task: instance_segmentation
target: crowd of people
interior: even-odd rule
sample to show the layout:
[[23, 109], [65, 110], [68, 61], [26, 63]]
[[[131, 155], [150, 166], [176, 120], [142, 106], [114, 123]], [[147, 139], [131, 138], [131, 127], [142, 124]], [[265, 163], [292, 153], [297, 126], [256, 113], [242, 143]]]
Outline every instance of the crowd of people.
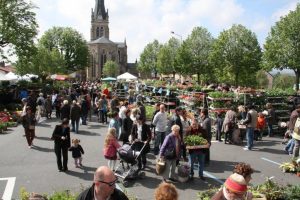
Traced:
[[[35, 127], [43, 116], [51, 120], [53, 110], [55, 110], [55, 117], [61, 120], [61, 124], [57, 125], [53, 132], [54, 148], [57, 159], [57, 166], [59, 171], [68, 171], [68, 151], [72, 151], [75, 167], [82, 167], [81, 155], [85, 153], [79, 144], [79, 140], [75, 138], [71, 140], [70, 132], [80, 133], [79, 125], [88, 125], [88, 116], [95, 114], [99, 123], [108, 124], [107, 134], [104, 142], [103, 155], [107, 162], [107, 167], [100, 167], [95, 174], [93, 186], [83, 193], [79, 199], [90, 199], [92, 195], [97, 195], [97, 199], [102, 199], [106, 195], [117, 195], [119, 199], [124, 199], [118, 191], [112, 190], [106, 194], [97, 194], [103, 188], [113, 186], [117, 180], [113, 174], [116, 170], [117, 152], [122, 144], [130, 143], [135, 151], [141, 151], [138, 160], [138, 170], [144, 170], [147, 166], [147, 154], [151, 151], [150, 143], [153, 139], [153, 154], [166, 162], [166, 169], [161, 176], [164, 183], [156, 192], [157, 199], [163, 199], [158, 191], [164, 191], [169, 185], [178, 181], [175, 172], [176, 167], [180, 161], [188, 162], [190, 166], [189, 178], [194, 179], [194, 162], [198, 160], [198, 177], [202, 180], [206, 179], [203, 174], [204, 168], [209, 162], [213, 125], [216, 129], [216, 141], [223, 142], [222, 137], [224, 133], [224, 142], [231, 144], [243, 136], [233, 134], [238, 123], [245, 126], [247, 144], [243, 149], [252, 151], [254, 144], [254, 139], [262, 139], [264, 129], [267, 129], [269, 138], [273, 136], [273, 127], [275, 123], [275, 112], [272, 104], [268, 103], [265, 111], [257, 112], [255, 106], [251, 104], [246, 106], [232, 107], [227, 111], [223, 119], [222, 113], [216, 113], [216, 119], [212, 120], [207, 109], [201, 109], [192, 114], [187, 110], [181, 107], [176, 107], [174, 111], [170, 113], [163, 102], [158, 102], [154, 105], [155, 109], [151, 119], [146, 119], [146, 111], [142, 96], [130, 85], [127, 99], [121, 99], [106, 87], [102, 91], [99, 82], [89, 82], [80, 84], [75, 88], [70, 88], [48, 94], [40, 93], [36, 98], [34, 94], [29, 94], [22, 98], [23, 106], [22, 121], [29, 149], [32, 148], [35, 135]], [[244, 196], [248, 198], [247, 185], [253, 171], [249, 166], [238, 167], [233, 174], [227, 179], [223, 188], [215, 195], [214, 199], [231, 199], [231, 195]], [[300, 125], [297, 121], [300, 111], [300, 106], [297, 106], [291, 115], [286, 136], [292, 138], [288, 143], [286, 149], [290, 154], [293, 150], [293, 156], [298, 158], [299, 154], [300, 137], [297, 132]], [[187, 150], [183, 139], [189, 135], [198, 135], [208, 140], [208, 148]], [[178, 195], [175, 189], [173, 193], [173, 199], [177, 199]], [[248, 170], [247, 174], [243, 174], [244, 167]], [[71, 120], [71, 127], [68, 126]], [[172, 190], [173, 186], [167, 189]]]

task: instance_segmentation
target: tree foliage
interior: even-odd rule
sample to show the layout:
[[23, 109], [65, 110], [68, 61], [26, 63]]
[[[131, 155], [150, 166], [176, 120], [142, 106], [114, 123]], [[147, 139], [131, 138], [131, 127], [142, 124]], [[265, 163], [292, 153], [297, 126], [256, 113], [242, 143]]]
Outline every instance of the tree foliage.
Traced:
[[[44, 33], [44, 34], [40, 40], [39, 43], [41, 46], [51, 51], [57, 50], [63, 58], [66, 66], [66, 71], [72, 72], [86, 68], [88, 64], [88, 54], [89, 56], [88, 47], [86, 42], [83, 38], [82, 35], [75, 30], [71, 28], [67, 27], [53, 27]], [[57, 67], [56, 65], [51, 67]]]
[[140, 56], [140, 60], [138, 64], [138, 69], [142, 71], [143, 72], [147, 72], [154, 73], [156, 77], [158, 71], [157, 66], [158, 54], [162, 46], [158, 41], [159, 40], [155, 40], [151, 43], [147, 44]]
[[208, 79], [211, 74], [211, 67], [208, 58], [211, 52], [214, 40], [212, 36], [208, 31], [206, 28], [200, 27], [195, 27], [192, 32], [185, 41], [180, 50], [178, 51], [179, 53], [178, 57], [177, 57], [179, 65], [183, 68], [182, 69], [178, 71], [181, 71], [186, 74], [192, 75], [193, 74], [203, 75], [203, 77]]
[[108, 60], [110, 61], [107, 61], [104, 65], [103, 72], [104, 76], [107, 76], [116, 77], [116, 76], [118, 73], [118, 64], [114, 61]]
[[213, 47], [213, 51], [211, 55], [211, 60], [217, 68], [217, 72], [216, 72], [220, 82], [226, 82], [237, 85], [255, 85], [255, 74], [260, 68], [261, 54], [261, 50], [259, 45], [257, 39], [256, 35], [245, 27], [241, 25], [233, 25], [230, 29], [224, 31], [220, 34]]
[[29, 59], [25, 58], [26, 59], [19, 59], [16, 66], [16, 69], [18, 73], [23, 75], [28, 73], [37, 75], [43, 79], [52, 74], [62, 73], [66, 73], [66, 70], [65, 63], [64, 59], [60, 53], [57, 49], [49, 50], [42, 46], [38, 46], [37, 48], [37, 52]]
[[276, 75], [275, 75], [273, 83], [273, 88], [279, 88], [285, 90], [289, 88], [293, 88], [293, 86], [295, 82], [295, 76], [293, 76], [286, 74], [278, 74]]
[[295, 11], [290, 11], [290, 13], [282, 18], [272, 27], [270, 32], [266, 40], [264, 47], [265, 51], [263, 56], [264, 66], [266, 69], [270, 69], [274, 68], [281, 69], [286, 68], [291, 69], [295, 72], [296, 76], [296, 89], [299, 90], [300, 65], [300, 4], [298, 4]]
[[[8, 59], [7, 55], [9, 56], [15, 55], [20, 58], [30, 57], [33, 53], [35, 51], [34, 40], [37, 34], [37, 30], [38, 26], [36, 20], [35, 13], [31, 10], [35, 8], [32, 3], [28, 3], [24, 0], [0, 0], [0, 58]], [[7, 50], [8, 55], [5, 54], [5, 50]]]
[[269, 82], [266, 72], [267, 71], [261, 70], [259, 70], [256, 75], [257, 86], [260, 88], [268, 88]]
[[162, 46], [158, 54], [157, 67], [158, 72], [161, 73], [166, 74], [170, 74], [176, 72], [178, 68], [175, 61], [178, 50], [180, 46], [180, 41], [177, 39], [173, 37], [167, 42], [167, 43]]

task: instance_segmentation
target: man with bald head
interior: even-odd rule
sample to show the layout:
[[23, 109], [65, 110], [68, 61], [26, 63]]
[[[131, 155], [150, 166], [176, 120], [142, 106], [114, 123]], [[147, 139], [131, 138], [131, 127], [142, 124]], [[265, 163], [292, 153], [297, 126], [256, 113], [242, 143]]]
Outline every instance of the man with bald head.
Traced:
[[160, 106], [160, 111], [154, 116], [152, 124], [155, 126], [155, 136], [154, 153], [156, 155], [158, 155], [160, 146], [161, 146], [163, 142], [166, 135], [168, 121], [167, 114], [165, 111], [165, 106], [166, 105], [162, 104]]
[[121, 191], [120, 190], [116, 188], [116, 185], [117, 179], [113, 172], [106, 166], [102, 166], [98, 168], [94, 174], [94, 178], [93, 185], [89, 188], [84, 191], [78, 196], [77, 200], [128, 200], [127, 196]]

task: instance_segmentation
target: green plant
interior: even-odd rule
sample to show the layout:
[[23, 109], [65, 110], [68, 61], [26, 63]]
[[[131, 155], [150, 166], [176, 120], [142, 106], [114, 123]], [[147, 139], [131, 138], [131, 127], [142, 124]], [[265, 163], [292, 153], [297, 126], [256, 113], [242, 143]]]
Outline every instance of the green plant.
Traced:
[[271, 178], [267, 178], [266, 182], [253, 188], [252, 191], [255, 192], [257, 192], [266, 195], [266, 198], [269, 200], [273, 200], [284, 199], [284, 191], [285, 191], [284, 187], [280, 186], [280, 185], [273, 181], [272, 180]]
[[222, 92], [216, 91], [214, 92], [209, 92], [208, 95], [213, 98], [233, 98], [235, 97], [234, 93], [230, 92]]
[[285, 188], [284, 192], [285, 190], [284, 195], [285, 195], [284, 199], [287, 200], [291, 200], [300, 199], [300, 185], [289, 185]]
[[148, 105], [145, 106], [146, 110], [146, 118], [147, 120], [151, 120], [152, 119], [152, 115], [153, 115], [155, 109], [154, 106]]
[[67, 191], [60, 192], [56, 192], [51, 195], [48, 199], [51, 200], [75, 200], [77, 197], [77, 195], [73, 194], [71, 194], [69, 190], [65, 190]]
[[211, 185], [209, 185], [209, 189], [204, 191], [201, 191], [197, 193], [197, 199], [200, 200], [210, 200], [213, 196], [214, 194], [218, 192], [219, 188], [215, 187], [211, 187]]
[[30, 195], [23, 186], [22, 188], [21, 186], [20, 193], [20, 199], [23, 200], [28, 200]]
[[197, 135], [190, 135], [186, 137], [185, 136], [184, 141], [187, 146], [191, 146], [204, 145], [208, 143], [208, 141], [202, 137], [201, 137]]

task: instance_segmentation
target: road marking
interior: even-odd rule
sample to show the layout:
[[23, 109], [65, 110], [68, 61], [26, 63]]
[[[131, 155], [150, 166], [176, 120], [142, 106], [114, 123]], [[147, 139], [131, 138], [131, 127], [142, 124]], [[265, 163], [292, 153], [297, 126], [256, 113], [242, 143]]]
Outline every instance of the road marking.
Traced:
[[261, 159], [266, 161], [280, 166], [281, 164], [277, 162], [271, 160], [263, 157], [261, 157]]
[[5, 181], [3, 180], [7, 181], [7, 182], [2, 198], [4, 200], [11, 200], [12, 198], [12, 196], [15, 184], [16, 177], [11, 177], [7, 178], [0, 178], [0, 181]]
[[221, 184], [223, 184], [225, 183], [211, 174], [205, 171], [204, 170], [203, 174], [212, 179]]

